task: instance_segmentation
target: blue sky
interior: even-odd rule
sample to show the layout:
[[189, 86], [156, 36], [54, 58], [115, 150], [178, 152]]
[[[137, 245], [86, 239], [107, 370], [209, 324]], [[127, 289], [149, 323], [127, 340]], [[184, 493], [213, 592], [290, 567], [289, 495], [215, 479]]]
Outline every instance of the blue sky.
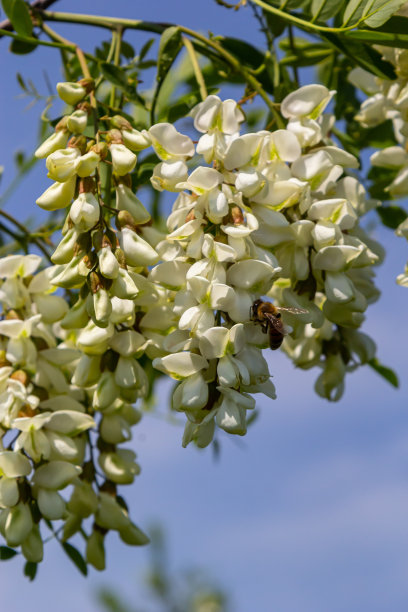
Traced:
[[[245, 438], [236, 442], [223, 435], [220, 461], [214, 462], [211, 450], [181, 449], [181, 428], [148, 414], [134, 433], [134, 443], [143, 471], [133, 486], [124, 490], [136, 522], [145, 528], [156, 522], [162, 524], [167, 534], [172, 565], [176, 568], [202, 567], [230, 594], [232, 612], [362, 612], [406, 612], [408, 597], [408, 430], [406, 364], [408, 337], [406, 321], [407, 291], [395, 285], [395, 276], [402, 271], [407, 256], [405, 242], [383, 228], [374, 234], [389, 246], [386, 262], [379, 270], [378, 283], [384, 293], [378, 303], [369, 308], [364, 330], [376, 339], [380, 360], [398, 370], [402, 386], [397, 392], [367, 367], [349, 376], [344, 399], [333, 405], [315, 396], [313, 386], [317, 373], [297, 371], [279, 350], [268, 355], [278, 394], [277, 401], [260, 401], [261, 414]], [[134, 603], [142, 601], [141, 577], [149, 556], [148, 550], [125, 547], [113, 534], [108, 539], [108, 570], [102, 574], [92, 571], [88, 579], [83, 579], [54, 542], [47, 545], [46, 558], [33, 585], [22, 577], [19, 559], [2, 564], [0, 576], [3, 609], [18, 612], [26, 605], [34, 612], [58, 606], [59, 612], [76, 610], [99, 611], [94, 595], [98, 587], [112, 585]], [[190, 0], [139, 2], [126, 1], [60, 0], [54, 10], [93, 13], [175, 22], [197, 29], [236, 36], [262, 46], [262, 39], [248, 9], [237, 13], [217, 7], [213, 0]], [[27, 101], [15, 97], [20, 93], [12, 75], [17, 71], [39, 83], [43, 82], [42, 69], [46, 69], [52, 82], [61, 79], [54, 50], [40, 49], [28, 56], [12, 56], [7, 53], [8, 41], [1, 40], [0, 74], [2, 85], [0, 96], [0, 164], [6, 167], [2, 190], [13, 176], [12, 154], [20, 148], [30, 152], [36, 144], [39, 107], [24, 111]], [[9, 207], [23, 219], [35, 210], [34, 198], [48, 185], [43, 164], [38, 164], [24, 185], [20, 187]], [[82, 26], [55, 26], [60, 33], [91, 50], [104, 31], [90, 31]], [[139, 49], [145, 36], [133, 31], [128, 38]]]

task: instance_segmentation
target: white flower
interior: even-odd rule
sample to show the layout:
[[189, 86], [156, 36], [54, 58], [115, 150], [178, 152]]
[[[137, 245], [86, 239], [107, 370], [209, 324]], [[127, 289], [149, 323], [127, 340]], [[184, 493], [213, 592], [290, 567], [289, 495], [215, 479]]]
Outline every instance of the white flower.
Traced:
[[312, 119], [316, 119], [323, 111], [335, 93], [335, 91], [329, 91], [325, 86], [313, 84], [301, 87], [284, 98], [281, 104], [280, 111], [285, 118], [301, 118], [306, 117]]
[[67, 127], [70, 132], [77, 134], [82, 134], [87, 126], [88, 114], [83, 110], [75, 110], [67, 119]]
[[64, 208], [70, 204], [75, 192], [76, 181], [76, 177], [74, 176], [62, 183], [58, 182], [54, 183], [36, 200], [36, 204], [47, 211], [52, 211]]
[[56, 86], [59, 97], [66, 103], [71, 105], [75, 105], [83, 99], [87, 93], [84, 87], [78, 83], [70, 82], [59, 82]]
[[100, 215], [100, 206], [95, 196], [90, 192], [85, 192], [79, 194], [76, 200], [72, 204], [69, 215], [73, 223], [75, 224], [77, 231], [82, 232], [89, 230], [99, 221]]
[[65, 149], [69, 137], [69, 133], [65, 130], [58, 130], [50, 136], [38, 147], [34, 153], [35, 157], [39, 159], [46, 158], [52, 153], [60, 149]]
[[150, 179], [152, 185], [156, 190], [161, 191], [165, 190], [175, 192], [180, 190], [178, 184], [185, 181], [188, 175], [188, 171], [187, 166], [184, 161], [180, 160], [172, 161], [162, 162], [155, 166], [152, 177]]
[[110, 152], [114, 171], [118, 176], [122, 176], [131, 172], [134, 168], [137, 162], [137, 158], [135, 154], [131, 151], [123, 144], [110, 144], [109, 147]]
[[47, 157], [46, 164], [48, 170], [48, 174], [47, 176], [53, 180], [60, 182], [65, 182], [76, 174], [76, 172], [81, 154], [78, 148], [69, 148], [67, 149], [60, 149], [52, 153]]
[[160, 123], [152, 126], [148, 132], [151, 139], [151, 143], [156, 153], [160, 159], [164, 161], [171, 160], [185, 160], [192, 157], [195, 151], [193, 143], [189, 137], [184, 135], [177, 131], [173, 125], [168, 123]]

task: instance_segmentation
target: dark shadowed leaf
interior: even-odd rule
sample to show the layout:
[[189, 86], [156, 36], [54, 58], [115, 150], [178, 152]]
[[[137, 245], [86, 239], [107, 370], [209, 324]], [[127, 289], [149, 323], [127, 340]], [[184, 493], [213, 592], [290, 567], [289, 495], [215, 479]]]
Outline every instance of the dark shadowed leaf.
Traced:
[[17, 54], [22, 55], [30, 53], [36, 49], [38, 45], [30, 40], [26, 40], [22, 37], [13, 39], [11, 43], [9, 48], [11, 52]]
[[29, 578], [30, 582], [34, 580], [36, 576], [38, 568], [38, 563], [30, 562], [26, 562], [24, 568], [24, 575]]
[[8, 560], [12, 558], [16, 555], [19, 553], [15, 550], [9, 547], [5, 546], [0, 546], [0, 560]]
[[62, 545], [63, 549], [81, 573], [86, 576], [88, 572], [87, 565], [83, 557], [79, 551], [75, 547], [65, 541]]
[[382, 78], [389, 79], [396, 79], [394, 68], [390, 62], [383, 60], [379, 52], [367, 45], [347, 39], [346, 41], [344, 36], [340, 37], [332, 33], [325, 33], [323, 37], [327, 40], [347, 57], [365, 69]]
[[396, 229], [407, 217], [407, 212], [399, 206], [393, 205], [387, 206], [382, 206], [376, 209], [376, 213], [377, 212], [383, 224], [387, 227], [392, 229]]
[[373, 369], [393, 386], [397, 388], [399, 387], [399, 380], [397, 375], [392, 369], [385, 366], [381, 364], [377, 358], [369, 360], [368, 365]]

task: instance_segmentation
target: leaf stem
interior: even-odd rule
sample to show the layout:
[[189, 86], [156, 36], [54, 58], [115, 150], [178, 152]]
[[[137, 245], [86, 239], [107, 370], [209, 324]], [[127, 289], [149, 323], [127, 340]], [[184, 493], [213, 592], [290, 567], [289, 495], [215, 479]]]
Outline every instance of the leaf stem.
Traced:
[[[124, 28], [135, 29], [154, 32], [160, 34], [167, 28], [172, 26], [173, 24], [147, 22], [140, 20], [136, 20], [111, 17], [106, 17], [83, 14], [66, 13], [47, 11], [41, 11], [41, 14], [45, 20], [66, 22], [73, 23], [81, 23], [87, 25], [94, 25], [110, 29], [114, 29], [121, 25]], [[268, 107], [280, 127], [284, 127], [284, 122], [276, 110], [275, 106], [257, 79], [242, 65], [240, 61], [227, 51], [217, 42], [204, 36], [197, 32], [186, 27], [178, 26], [181, 32], [201, 42], [208, 47], [214, 50], [236, 71], [242, 75], [244, 79], [260, 96]], [[154, 108], [156, 100], [153, 100], [151, 116], [154, 120]], [[286, 14], [279, 11], [280, 16], [286, 17]], [[308, 23], [300, 20], [303, 25]]]
[[[1, 209], [0, 210], [0, 215], [1, 215], [10, 222], [14, 224], [23, 234], [26, 238], [28, 242], [34, 243], [41, 251], [45, 256], [50, 263], [52, 264], [51, 258], [48, 252], [41, 242], [37, 237], [32, 235], [30, 231], [22, 224], [13, 217], [12, 215]], [[18, 241], [18, 237], [8, 229], [8, 233]]]
[[305, 20], [290, 13], [284, 11], [264, 2], [263, 0], [248, 0], [251, 2], [259, 6], [264, 10], [294, 24], [303, 29], [323, 32], [342, 33], [356, 28], [360, 22], [353, 25], [344, 27], [336, 27], [322, 26]]
[[[113, 32], [113, 36], [115, 41], [114, 55], [113, 60], [113, 64], [118, 67], [120, 64], [120, 60], [121, 48], [123, 28], [120, 26]], [[112, 85], [110, 96], [110, 106], [115, 108], [116, 90], [115, 85]]]
[[196, 79], [199, 86], [200, 93], [202, 100], [206, 99], [208, 95], [207, 89], [205, 83], [204, 77], [199, 64], [198, 59], [193, 46], [190, 40], [183, 36], [182, 39], [191, 61]]

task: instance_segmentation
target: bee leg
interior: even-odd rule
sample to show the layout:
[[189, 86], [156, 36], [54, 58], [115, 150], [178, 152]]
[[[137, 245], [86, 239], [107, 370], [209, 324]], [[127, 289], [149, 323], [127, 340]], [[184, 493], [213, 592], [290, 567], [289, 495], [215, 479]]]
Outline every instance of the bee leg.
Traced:
[[261, 324], [261, 326], [262, 332], [266, 334], [268, 331], [268, 322], [265, 322]]

